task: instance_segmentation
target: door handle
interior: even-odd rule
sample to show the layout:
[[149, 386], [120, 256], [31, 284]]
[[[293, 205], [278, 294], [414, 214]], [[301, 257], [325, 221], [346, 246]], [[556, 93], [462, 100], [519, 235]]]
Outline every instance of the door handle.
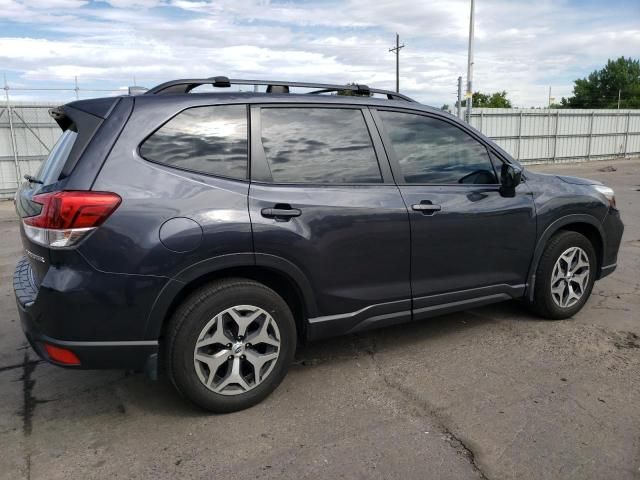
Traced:
[[429, 203], [421, 203], [419, 204], [413, 204], [412, 207], [413, 210], [422, 212], [425, 215], [432, 215], [436, 212], [441, 210], [441, 206], [440, 205], [436, 205]]
[[261, 215], [266, 218], [275, 218], [288, 219], [293, 217], [297, 217], [301, 215], [301, 210], [294, 208], [262, 208], [261, 211]]

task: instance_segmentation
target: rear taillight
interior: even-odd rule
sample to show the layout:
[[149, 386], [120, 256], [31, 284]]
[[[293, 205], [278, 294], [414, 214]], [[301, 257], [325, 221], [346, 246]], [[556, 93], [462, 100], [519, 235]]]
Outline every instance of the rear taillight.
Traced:
[[52, 248], [68, 248], [76, 245], [91, 232], [104, 222], [120, 204], [121, 199], [117, 194], [108, 192], [78, 191], [62, 191], [35, 195], [31, 201], [44, 205], [39, 215], [22, 219], [25, 233], [29, 239], [36, 243]]

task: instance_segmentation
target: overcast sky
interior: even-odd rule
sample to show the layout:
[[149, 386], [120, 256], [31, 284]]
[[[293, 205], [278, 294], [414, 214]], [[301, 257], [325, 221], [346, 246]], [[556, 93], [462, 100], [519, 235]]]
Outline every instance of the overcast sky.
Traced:
[[[406, 47], [401, 52], [401, 91], [435, 107], [455, 102], [457, 76], [466, 77], [469, 0], [424, 0], [420, 1], [360, 0], [319, 1], [201, 0], [0, 0], [0, 69], [12, 87], [51, 87], [72, 86], [76, 74], [81, 87], [112, 89], [132, 84], [134, 74], [139, 84], [149, 87], [172, 78], [223, 75], [239, 78], [267, 78], [338, 83], [355, 82], [392, 90], [395, 80], [395, 58], [387, 49], [394, 44], [397, 31]], [[549, 85], [557, 98], [570, 95], [574, 81], [620, 55], [640, 57], [640, 0], [541, 0], [476, 0], [476, 45], [474, 90], [489, 92], [506, 89], [515, 106], [546, 106]], [[61, 99], [72, 98], [72, 93], [15, 92], [11, 94], [31, 99], [54, 95]]]

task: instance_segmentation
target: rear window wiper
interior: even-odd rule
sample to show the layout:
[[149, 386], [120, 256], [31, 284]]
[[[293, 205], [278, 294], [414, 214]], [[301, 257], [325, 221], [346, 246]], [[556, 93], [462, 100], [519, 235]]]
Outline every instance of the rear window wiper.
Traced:
[[43, 184], [43, 181], [38, 179], [31, 175], [25, 173], [24, 178], [31, 183], [42, 184]]

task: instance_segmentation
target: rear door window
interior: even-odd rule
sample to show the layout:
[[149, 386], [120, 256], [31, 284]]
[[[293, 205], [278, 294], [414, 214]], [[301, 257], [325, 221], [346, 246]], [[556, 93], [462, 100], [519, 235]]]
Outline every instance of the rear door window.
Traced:
[[150, 161], [173, 167], [201, 173], [238, 179], [246, 179], [248, 159], [247, 109], [245, 105], [222, 105], [190, 108], [182, 112], [170, 120], [144, 141], [140, 148], [140, 155]]
[[71, 129], [67, 129], [63, 133], [51, 151], [48, 157], [42, 164], [36, 176], [38, 180], [42, 181], [43, 185], [49, 185], [57, 182], [64, 166], [68, 158], [72, 148], [78, 136], [77, 132]]
[[360, 109], [301, 107], [261, 108], [261, 140], [274, 183], [284, 183], [341, 184], [382, 183], [382, 177], [371, 138], [362, 113]]

